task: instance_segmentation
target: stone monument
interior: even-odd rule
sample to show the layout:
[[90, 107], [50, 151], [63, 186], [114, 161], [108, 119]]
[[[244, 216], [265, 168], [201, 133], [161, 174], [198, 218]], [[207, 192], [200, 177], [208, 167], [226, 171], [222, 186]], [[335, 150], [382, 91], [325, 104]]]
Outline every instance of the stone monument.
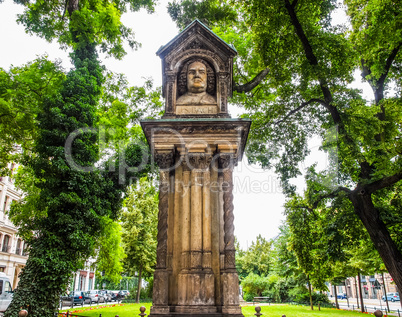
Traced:
[[162, 59], [163, 79], [163, 95], [166, 101], [164, 117], [159, 120], [143, 120], [141, 124], [151, 148], [153, 158], [160, 168], [160, 180], [157, 261], [154, 277], [153, 305], [149, 316], [242, 316], [239, 304], [239, 281], [235, 266], [233, 199], [232, 191], [233, 187], [232, 172], [234, 167], [242, 157], [251, 122], [245, 119], [234, 119], [230, 117], [227, 107], [227, 101], [232, 91], [232, 76], [233, 58], [236, 54], [235, 48], [226, 43], [199, 21], [195, 20], [177, 36], [167, 44], [159, 49], [157, 53]]

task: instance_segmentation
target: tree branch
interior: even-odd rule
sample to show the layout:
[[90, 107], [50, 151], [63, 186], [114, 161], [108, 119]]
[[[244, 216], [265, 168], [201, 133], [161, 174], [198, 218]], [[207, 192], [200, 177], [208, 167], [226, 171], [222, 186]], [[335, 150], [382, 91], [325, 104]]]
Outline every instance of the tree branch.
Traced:
[[400, 42], [398, 46], [393, 49], [389, 57], [387, 58], [385, 66], [385, 71], [382, 75], [379, 80], [379, 83], [382, 87], [384, 84], [385, 80], [387, 76], [391, 66], [397, 55], [402, 46], [402, 42]]
[[69, 13], [70, 16], [70, 18], [73, 12], [78, 10], [79, 8], [79, 0], [68, 0], [68, 4], [67, 9]]
[[401, 180], [402, 180], [402, 171], [398, 173], [391, 176], [385, 177], [380, 180], [374, 182], [365, 186], [364, 188], [368, 193], [372, 193], [376, 191], [393, 185]]
[[241, 85], [236, 85], [233, 87], [233, 91], [235, 91], [239, 93], [248, 92], [252, 90], [266, 77], [269, 72], [269, 70], [270, 69], [266, 68], [259, 73], [249, 82], [245, 84]]
[[298, 0], [294, 0], [292, 4], [291, 4], [293, 8], [295, 8], [298, 2]]
[[300, 23], [294, 10], [294, 8], [292, 4], [290, 4], [289, 0], [284, 0], [285, 2], [285, 6], [289, 14], [292, 23], [295, 29], [296, 33], [300, 40], [303, 46], [306, 56], [308, 60], [311, 65], [318, 65], [318, 61], [306, 36]]
[[[318, 60], [314, 53], [309, 41], [297, 16], [293, 6], [288, 0], [284, 0], [286, 8], [290, 17], [292, 25], [294, 26], [297, 35], [301, 42], [307, 59], [311, 66], [318, 66]], [[333, 99], [327, 83], [325, 79], [319, 76], [319, 81], [322, 92], [324, 96], [326, 109], [330, 112], [332, 118], [335, 124], [341, 124], [341, 118], [337, 108], [331, 105]]]
[[315, 99], [313, 98], [308, 101], [303, 103], [298, 107], [297, 108], [292, 110], [287, 114], [286, 115], [283, 119], [277, 121], [273, 124], [280, 124], [283, 122], [293, 114], [304, 108], [306, 106], [314, 102], [317, 102], [325, 106], [326, 108], [326, 106], [324, 101], [319, 99]]
[[349, 189], [345, 187], [341, 186], [340, 185], [337, 189], [332, 192], [325, 194], [319, 197], [312, 205], [312, 209], [316, 209], [318, 205], [323, 199], [330, 198], [335, 198], [339, 192], [343, 191], [344, 192], [349, 195], [352, 191]]

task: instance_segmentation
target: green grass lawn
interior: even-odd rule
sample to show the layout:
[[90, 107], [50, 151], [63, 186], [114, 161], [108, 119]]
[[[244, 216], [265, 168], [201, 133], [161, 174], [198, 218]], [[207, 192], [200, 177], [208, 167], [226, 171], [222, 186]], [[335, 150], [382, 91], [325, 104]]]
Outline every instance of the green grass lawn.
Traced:
[[[339, 310], [331, 308], [323, 308], [319, 311], [315, 306], [313, 311], [307, 306], [289, 305], [285, 305], [275, 304], [277, 305], [261, 306], [262, 317], [280, 317], [285, 314], [288, 317], [327, 317], [353, 316], [365, 316], [358, 312]], [[247, 307], [242, 307], [242, 311], [245, 317], [254, 317], [255, 311], [255, 306], [245, 306]]]
[[[316, 306], [312, 312], [308, 306], [284, 305], [271, 305], [267, 306], [261, 306], [262, 317], [280, 317], [285, 314], [288, 317], [323, 317], [360, 316], [365, 316], [358, 312], [338, 310], [337, 309], [323, 308], [319, 311]], [[140, 312], [139, 308], [143, 306], [147, 307], [145, 313], [149, 315], [151, 303], [142, 303], [140, 304], [124, 304], [121, 306], [118, 304], [104, 305], [94, 306], [90, 308], [89, 307], [81, 309], [77, 308], [69, 311], [82, 316], [97, 317], [102, 313], [102, 317], [114, 317], [117, 315], [120, 317], [136, 317]], [[254, 317], [255, 311], [255, 306], [246, 306], [241, 308], [245, 317]], [[111, 306], [113, 307], [99, 308], [96, 307], [104, 307], [106, 306]]]
[[[102, 314], [102, 317], [114, 317], [117, 315], [120, 317], [134, 317], [139, 315], [141, 310], [139, 310], [141, 306], [145, 306], [146, 308], [145, 314], [149, 315], [151, 303], [141, 303], [139, 304], [107, 304], [89, 307], [79, 308], [75, 307], [74, 309], [68, 309], [69, 312], [75, 314], [82, 316], [95, 317], [99, 317], [100, 314]], [[66, 312], [67, 310], [66, 308], [59, 312]]]

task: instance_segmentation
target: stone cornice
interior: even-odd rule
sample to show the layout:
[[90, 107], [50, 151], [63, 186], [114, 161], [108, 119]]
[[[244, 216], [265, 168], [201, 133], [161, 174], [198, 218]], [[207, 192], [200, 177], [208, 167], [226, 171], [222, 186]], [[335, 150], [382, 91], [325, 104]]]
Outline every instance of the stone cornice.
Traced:
[[[215, 118], [213, 119], [173, 119], [151, 120], [145, 120], [141, 121], [141, 125], [145, 133], [149, 145], [154, 144], [157, 138], [160, 143], [177, 147], [179, 146], [185, 148], [187, 143], [194, 142], [195, 134], [199, 140], [210, 145], [212, 151], [214, 152], [220, 144], [231, 146], [236, 150], [237, 159], [241, 161], [250, 128], [251, 120], [247, 119], [226, 119]], [[153, 152], [155, 152], [155, 147], [151, 147]]]

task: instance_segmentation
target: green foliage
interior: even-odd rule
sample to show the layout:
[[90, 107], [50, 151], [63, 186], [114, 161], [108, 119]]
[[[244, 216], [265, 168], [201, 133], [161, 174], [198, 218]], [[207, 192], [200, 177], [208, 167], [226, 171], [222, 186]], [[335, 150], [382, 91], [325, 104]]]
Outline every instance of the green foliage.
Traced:
[[[86, 126], [93, 126], [95, 121], [94, 107], [100, 92], [99, 86], [102, 80], [101, 71], [96, 59], [94, 48], [88, 47], [86, 52], [77, 51], [73, 57], [76, 68], [69, 73], [59, 93], [45, 99], [42, 112], [38, 114], [37, 120], [40, 124], [32, 155], [26, 158], [25, 165], [33, 170], [34, 185], [38, 190], [36, 196], [27, 199], [35, 211], [39, 211], [40, 218], [33, 216], [30, 222], [24, 228], [36, 232], [27, 241], [30, 245], [28, 262], [23, 270], [19, 284], [14, 294], [13, 300], [5, 315], [12, 316], [22, 307], [27, 309], [32, 316], [51, 316], [56, 309], [62, 290], [66, 289], [72, 272], [81, 267], [85, 258], [92, 254], [96, 238], [101, 230], [103, 219], [110, 214], [113, 207], [104, 202], [111, 193], [103, 193], [108, 181], [101, 178], [100, 173], [85, 173], [69, 168], [64, 155], [64, 145], [69, 133]], [[74, 149], [74, 159], [84, 166], [94, 163], [97, 159], [96, 135], [86, 133], [76, 139]], [[92, 53], [92, 58], [86, 58], [88, 51]]]
[[[129, 7], [131, 11], [137, 11], [141, 8], [145, 8], [151, 13], [154, 9], [154, 1], [150, 0], [112, 0], [102, 1], [98, 0], [64, 1], [60, 0], [54, 1], [28, 1], [14, 0], [14, 2], [24, 5], [25, 9], [24, 13], [18, 16], [18, 22], [24, 25], [28, 33], [38, 35], [48, 41], [57, 40], [63, 48], [72, 47], [76, 49], [86, 45], [86, 43], [94, 43], [100, 46], [101, 51], [121, 59], [125, 53], [122, 41], [126, 40], [131, 48], [136, 48], [140, 45], [134, 40], [133, 30], [123, 25], [121, 21], [121, 16]], [[80, 33], [78, 37], [74, 36], [76, 32]]]
[[247, 277], [242, 280], [241, 284], [245, 295], [244, 298], [246, 301], [250, 301], [253, 297], [258, 296], [262, 296], [264, 291], [269, 288], [268, 278], [266, 277], [262, 277], [253, 273], [250, 273]]
[[[118, 262], [107, 266], [103, 261], [111, 254], [102, 253], [102, 246], [118, 244], [118, 235], [110, 220], [117, 219], [122, 203], [122, 196], [127, 185], [126, 178], [135, 179], [147, 172], [147, 161], [140, 169], [127, 167], [137, 167], [144, 163], [143, 144], [131, 143], [120, 157], [114, 161], [114, 165], [101, 164], [97, 129], [98, 121], [97, 110], [102, 91], [101, 86], [104, 81], [101, 67], [97, 58], [96, 45], [105, 39], [112, 44], [111, 53], [121, 57], [122, 50], [119, 48], [120, 34], [113, 36], [108, 30], [104, 33], [96, 27], [113, 27], [101, 19], [108, 19], [107, 14], [117, 15], [116, 10], [109, 10], [112, 4], [81, 1], [79, 7], [69, 7], [79, 2], [67, 2], [69, 12], [68, 27], [63, 29], [51, 23], [62, 20], [58, 13], [61, 8], [57, 2], [51, 3], [40, 1], [33, 4], [26, 2], [25, 20], [21, 17], [30, 32], [39, 32], [49, 40], [54, 36], [60, 36], [59, 41], [72, 45], [74, 51], [71, 55], [75, 67], [64, 77], [55, 65], [43, 62], [56, 76], [47, 80], [53, 86], [51, 92], [43, 91], [44, 95], [37, 101], [40, 105], [35, 122], [36, 135], [31, 151], [26, 153], [23, 163], [27, 172], [25, 179], [21, 177], [21, 187], [27, 190], [27, 195], [22, 202], [14, 207], [10, 216], [21, 228], [21, 234], [30, 246], [28, 261], [22, 271], [19, 284], [14, 294], [13, 300], [4, 316], [14, 316], [22, 308], [27, 309], [30, 316], [37, 317], [53, 316], [58, 307], [59, 297], [67, 287], [73, 272], [81, 268], [88, 257], [94, 255], [95, 247], [101, 245], [101, 264], [113, 279], [117, 279]], [[45, 21], [53, 29], [43, 28]], [[38, 83], [41, 84], [42, 76], [38, 76]], [[130, 1], [134, 6], [142, 3]], [[28, 78], [24, 72], [24, 80]], [[121, 30], [120, 25], [115, 26]]]
[[[348, 237], [358, 218], [364, 226], [386, 266], [398, 285], [402, 287], [401, 269], [395, 269], [402, 262], [401, 235], [401, 220], [393, 208], [400, 203], [399, 191], [402, 175], [400, 130], [402, 122], [401, 101], [401, 35], [399, 7], [391, 1], [343, 1], [351, 25], [343, 26], [330, 24], [338, 3], [331, 0], [320, 1], [256, 0], [195, 1], [184, 0], [172, 5], [171, 16], [181, 26], [186, 23], [186, 18], [196, 16], [207, 19], [208, 25], [224, 40], [235, 45], [239, 53], [235, 61], [234, 79], [236, 84], [248, 83], [260, 70], [267, 69], [268, 74], [260, 84], [250, 91], [235, 94], [232, 101], [245, 109], [244, 117], [253, 119], [247, 151], [247, 156], [252, 163], [258, 163], [264, 168], [274, 168], [279, 175], [284, 192], [293, 204], [317, 214], [325, 207], [332, 206], [325, 211], [327, 220], [330, 214], [339, 213], [332, 225], [346, 225], [345, 235], [326, 225], [321, 233], [334, 241], [335, 248], [324, 242], [331, 257], [346, 243], [350, 243], [356, 235]], [[329, 153], [330, 162], [322, 172], [307, 170], [307, 189], [304, 197], [297, 197], [292, 180], [303, 172], [300, 164], [309, 152], [309, 138], [314, 135], [321, 135], [323, 149]], [[362, 91], [352, 88], [351, 83], [356, 72], [360, 73], [363, 81], [369, 84], [373, 91], [374, 100], [364, 100]], [[309, 247], [309, 251], [301, 251], [298, 258], [306, 260], [312, 255], [325, 262], [325, 253]], [[232, 13], [226, 17], [215, 15], [215, 11], [226, 11]], [[321, 269], [320, 276], [328, 276], [329, 266]], [[308, 239], [313, 247], [314, 237]], [[306, 214], [309, 222], [313, 216]], [[312, 272], [306, 266], [305, 271]]]
[[135, 294], [138, 284], [138, 277], [120, 276], [120, 279], [114, 281], [112, 280], [107, 276], [102, 276], [100, 275], [101, 271], [96, 271], [97, 276], [96, 277], [96, 284], [98, 289], [117, 290], [129, 290], [131, 297], [134, 293]]
[[236, 13], [231, 6], [222, 5], [222, 1], [212, 0], [206, 0], [199, 2], [198, 1], [186, 0], [178, 1], [174, 0], [173, 2], [169, 3], [168, 7], [168, 11], [173, 20], [176, 21], [180, 28], [183, 28], [189, 24], [195, 19], [201, 20], [204, 24], [209, 25], [210, 21], [214, 21], [218, 20], [220, 21], [225, 20], [230, 21], [236, 18]]
[[[297, 303], [306, 304], [310, 302], [310, 296], [307, 288], [305, 287], [297, 287], [293, 289], [289, 292], [289, 293], [291, 300]], [[318, 293], [314, 292], [312, 295], [313, 304], [316, 305], [319, 303], [325, 303], [329, 304], [330, 302], [327, 295], [322, 293]]]
[[103, 233], [99, 239], [98, 242], [96, 266], [97, 271], [102, 271], [112, 282], [117, 283], [121, 280], [121, 273], [123, 270], [122, 262], [125, 256], [126, 256], [123, 249], [121, 245], [121, 225], [118, 223], [111, 220], [107, 220], [107, 222], [103, 227]]
[[42, 56], [31, 62], [21, 67], [11, 67], [9, 71], [4, 70], [0, 68], [0, 171], [1, 175], [7, 175], [9, 172], [5, 168], [9, 162], [21, 162], [21, 152], [30, 152], [34, 140], [37, 135], [36, 121], [36, 117], [42, 110], [42, 103], [45, 97], [55, 94], [59, 89], [65, 77], [59, 62], [54, 63], [48, 60], [46, 56]]
[[[162, 109], [163, 105], [160, 88], [154, 88], [152, 80], [146, 80], [142, 87], [129, 86], [126, 78], [121, 74], [115, 74], [108, 72], [105, 77], [106, 79], [103, 89], [98, 111], [99, 119], [100, 141], [101, 153], [107, 154], [111, 153], [124, 151], [129, 143], [139, 143], [148, 144], [139, 123], [140, 119], [155, 119], [160, 117], [163, 113]], [[143, 148], [145, 152], [148, 148]]]
[[271, 246], [272, 242], [267, 240], [260, 235], [258, 235], [255, 242], [253, 241], [250, 247], [246, 251], [238, 252], [236, 259], [238, 272], [241, 279], [251, 273], [262, 276], [267, 276], [270, 270], [270, 266], [271, 262], [270, 258], [271, 254]]
[[151, 276], [147, 278], [146, 279], [147, 284], [143, 292], [141, 289], [140, 299], [145, 300], [150, 299], [148, 300], [152, 300], [153, 294], [153, 290], [154, 278], [155, 277]]
[[125, 260], [125, 267], [127, 272], [131, 274], [141, 271], [144, 276], [148, 276], [152, 274], [156, 260], [156, 244], [158, 204], [158, 193], [150, 180], [146, 178], [141, 178], [138, 183], [131, 186], [124, 201], [124, 209], [122, 213], [121, 219], [123, 231], [122, 236], [123, 247], [127, 256]]

